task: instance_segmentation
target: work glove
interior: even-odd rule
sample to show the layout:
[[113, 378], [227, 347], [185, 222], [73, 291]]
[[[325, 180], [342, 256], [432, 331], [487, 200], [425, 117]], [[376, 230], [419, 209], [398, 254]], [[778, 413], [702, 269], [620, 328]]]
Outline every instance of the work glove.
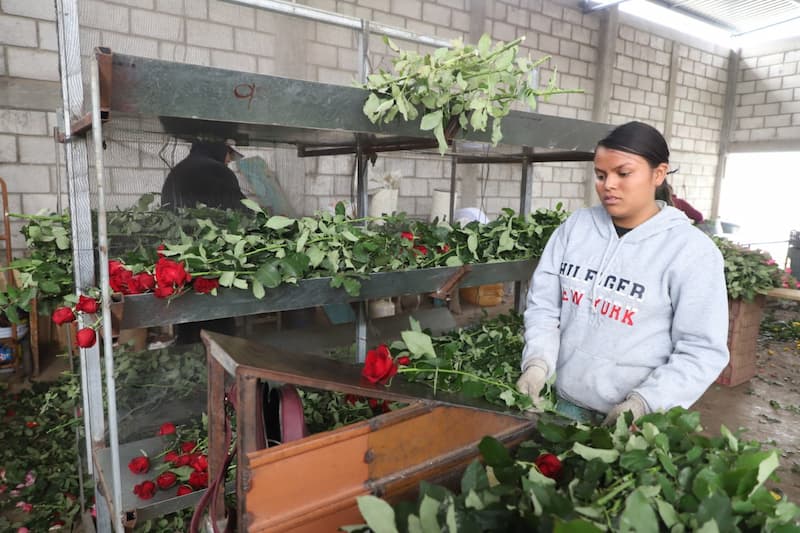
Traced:
[[533, 402], [534, 408], [540, 408], [541, 402], [540, 393], [545, 384], [547, 372], [546, 367], [546, 363], [534, 361], [533, 363], [529, 364], [517, 382], [517, 387], [520, 392], [531, 397]]
[[615, 424], [618, 417], [628, 411], [630, 411], [633, 415], [633, 422], [649, 412], [647, 404], [643, 398], [638, 394], [633, 392], [622, 402], [613, 407], [609, 412], [603, 422], [603, 425], [610, 426]]

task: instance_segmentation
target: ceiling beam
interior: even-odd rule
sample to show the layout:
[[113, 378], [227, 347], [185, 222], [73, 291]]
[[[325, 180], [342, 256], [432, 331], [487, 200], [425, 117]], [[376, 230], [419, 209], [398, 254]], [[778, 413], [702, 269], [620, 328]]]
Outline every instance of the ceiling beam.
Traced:
[[[593, 0], [583, 0], [582, 4], [583, 13], [585, 14], [606, 9], [627, 1], [628, 0]], [[596, 4], [593, 3], [597, 2]]]

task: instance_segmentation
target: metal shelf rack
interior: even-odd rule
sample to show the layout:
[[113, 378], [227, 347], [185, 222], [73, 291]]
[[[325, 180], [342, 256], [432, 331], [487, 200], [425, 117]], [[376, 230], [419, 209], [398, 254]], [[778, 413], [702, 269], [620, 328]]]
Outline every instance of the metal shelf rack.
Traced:
[[[361, 110], [367, 90], [115, 54], [107, 49], [98, 49], [91, 63], [92, 112], [71, 123], [68, 130], [73, 136], [91, 131], [98, 199], [98, 229], [100, 285], [103, 289], [104, 369], [95, 351], [82, 358], [86, 375], [82, 390], [91, 415], [86, 417], [95, 480], [105, 498], [113, 527], [121, 532], [124, 520], [157, 516], [193, 504], [200, 494], [140, 501], [122, 492], [126, 477], [122, 467], [132, 450], [160, 445], [153, 438], [120, 446], [118, 438], [111, 323], [112, 304], [108, 290], [108, 245], [105, 227], [103, 123], [121, 118], [134, 121], [142, 131], [160, 133], [183, 139], [199, 137], [236, 140], [238, 145], [268, 146], [287, 145], [296, 147], [298, 157], [353, 154], [357, 162], [357, 207], [360, 216], [366, 214], [367, 162], [382, 152], [432, 149], [437, 145], [433, 136], [419, 130], [417, 122], [376, 125], [368, 121]], [[331, 289], [327, 278], [302, 280], [295, 286], [284, 286], [269, 292], [263, 300], [256, 300], [246, 291], [222, 290], [210, 306], [208, 296], [186, 295], [168, 303], [148, 295], [127, 297], [122, 304], [120, 328], [134, 328], [300, 308], [338, 302], [361, 302], [356, 331], [359, 354], [365, 352], [366, 332], [365, 299], [452, 289], [456, 277], [463, 276], [460, 286], [471, 286], [503, 281], [523, 282], [530, 278], [536, 260], [470, 265], [464, 268], [439, 268], [375, 274], [363, 283], [360, 298], [351, 298], [341, 289]], [[532, 164], [538, 161], [590, 161], [596, 141], [607, 133], [609, 125], [514, 111], [503, 120], [504, 146], [481, 157], [452, 153], [451, 191], [455, 191], [455, 165], [475, 163], [514, 164], [521, 168], [520, 213], [530, 212]], [[90, 193], [83, 176], [73, 177], [68, 166], [76, 250], [87, 250], [86, 242], [92, 242], [91, 227], [80, 230], [82, 220], [89, 220]], [[108, 398], [108, 442], [102, 437], [105, 418], [101, 380], [95, 378], [104, 372]], [[458, 138], [489, 145], [491, 133], [471, 132]], [[83, 272], [93, 267], [93, 260], [76, 253], [76, 263]], [[94, 279], [92, 270], [76, 275], [76, 281]], [[521, 306], [522, 284], [517, 282], [516, 297]], [[520, 149], [510, 154], [509, 146]]]

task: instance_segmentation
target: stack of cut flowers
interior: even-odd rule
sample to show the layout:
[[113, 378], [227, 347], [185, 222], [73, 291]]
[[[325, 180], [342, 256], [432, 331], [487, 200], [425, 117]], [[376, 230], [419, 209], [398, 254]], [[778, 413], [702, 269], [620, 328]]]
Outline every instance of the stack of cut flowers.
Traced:
[[746, 531], [798, 532], [799, 508], [765, 486], [779, 464], [777, 450], [764, 450], [758, 442], [745, 442], [722, 426], [720, 436], [708, 437], [702, 433], [698, 413], [676, 408], [666, 413], [648, 414], [633, 425], [629, 413], [626, 420], [621, 417], [614, 428], [592, 427], [541, 418], [532, 440], [521, 444], [513, 454], [492, 437], [485, 437], [479, 446], [484, 462], [474, 462], [464, 471], [459, 493], [423, 482], [417, 502], [401, 502], [394, 506], [374, 496], [359, 497], [358, 504], [366, 525], [344, 527], [344, 531], [409, 532], [463, 531], [467, 532], [516, 531], [597, 532], [601, 531], [674, 532], [692, 531], [713, 532]]

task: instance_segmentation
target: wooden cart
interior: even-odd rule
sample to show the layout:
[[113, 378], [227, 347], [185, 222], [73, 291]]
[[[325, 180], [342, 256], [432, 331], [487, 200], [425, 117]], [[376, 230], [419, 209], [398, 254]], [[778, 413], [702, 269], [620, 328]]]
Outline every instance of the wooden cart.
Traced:
[[[432, 389], [422, 384], [404, 382], [398, 375], [390, 387], [371, 384], [360, 378], [360, 367], [315, 356], [282, 352], [241, 339], [203, 331], [202, 337], [207, 349], [209, 372], [209, 473], [212, 480], [221, 467], [225, 456], [224, 427], [224, 405], [225, 383], [235, 382], [237, 394], [236, 408], [238, 455], [236, 487], [239, 531], [258, 532], [331, 532], [343, 525], [363, 523], [355, 501], [358, 495], [376, 494], [392, 502], [415, 497], [419, 482], [423, 480], [439, 483], [458, 480], [464, 468], [478, 456], [477, 444], [485, 435], [491, 435], [510, 447], [524, 441], [533, 429], [535, 420], [520, 415], [498, 412], [497, 408], [477, 400], [439, 393], [434, 397]], [[265, 449], [258, 449], [255, 420], [258, 380], [264, 380], [408, 403], [407, 407], [381, 415], [369, 420]]]

